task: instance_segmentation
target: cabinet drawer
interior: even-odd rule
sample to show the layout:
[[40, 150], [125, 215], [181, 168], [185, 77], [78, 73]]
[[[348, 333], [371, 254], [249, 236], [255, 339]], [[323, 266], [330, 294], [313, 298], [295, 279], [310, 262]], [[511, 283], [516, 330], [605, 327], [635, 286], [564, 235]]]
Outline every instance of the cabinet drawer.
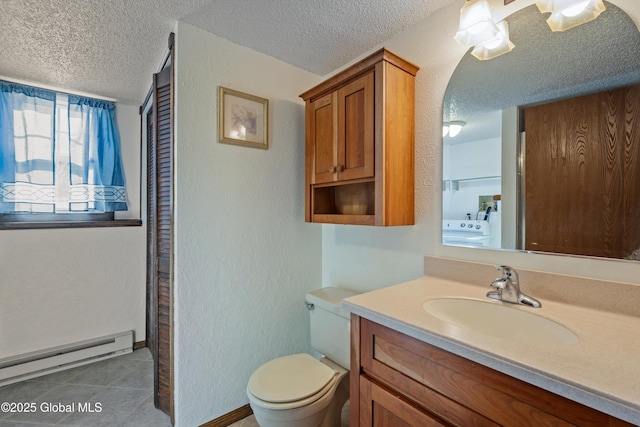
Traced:
[[472, 425], [469, 421], [451, 418], [452, 412], [456, 418], [459, 414], [448, 401], [465, 408], [472, 414], [479, 415], [498, 424], [508, 426], [619, 426], [630, 425], [598, 411], [486, 367], [365, 319], [360, 319], [361, 368], [364, 373], [384, 384], [388, 384], [408, 398], [432, 412], [456, 425]]

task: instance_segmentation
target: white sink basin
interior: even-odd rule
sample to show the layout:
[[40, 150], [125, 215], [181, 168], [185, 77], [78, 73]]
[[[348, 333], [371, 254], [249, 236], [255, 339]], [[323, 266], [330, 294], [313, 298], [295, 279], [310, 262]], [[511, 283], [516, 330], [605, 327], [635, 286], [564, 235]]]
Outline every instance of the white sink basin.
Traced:
[[578, 337], [571, 331], [558, 323], [528, 312], [515, 309], [502, 304], [459, 298], [443, 298], [426, 301], [423, 305], [424, 310], [431, 315], [443, 321], [474, 332], [499, 338], [531, 343], [548, 344], [572, 344], [578, 342]]

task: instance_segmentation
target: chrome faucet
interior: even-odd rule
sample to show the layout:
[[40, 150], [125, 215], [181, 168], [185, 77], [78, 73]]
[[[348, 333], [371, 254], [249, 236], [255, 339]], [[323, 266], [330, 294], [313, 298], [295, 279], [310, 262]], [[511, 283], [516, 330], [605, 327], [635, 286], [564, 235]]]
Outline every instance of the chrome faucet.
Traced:
[[487, 292], [487, 297], [501, 301], [517, 304], [525, 305], [536, 308], [541, 307], [541, 303], [534, 298], [524, 294], [520, 290], [518, 273], [511, 267], [503, 265], [496, 265], [495, 268], [502, 271], [502, 277], [496, 279], [491, 283], [491, 287], [495, 290]]

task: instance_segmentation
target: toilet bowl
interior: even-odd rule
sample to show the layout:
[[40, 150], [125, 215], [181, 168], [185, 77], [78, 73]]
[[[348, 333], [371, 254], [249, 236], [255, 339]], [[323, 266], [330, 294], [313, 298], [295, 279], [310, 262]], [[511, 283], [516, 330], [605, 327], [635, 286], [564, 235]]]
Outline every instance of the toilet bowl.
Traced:
[[[261, 427], [340, 427], [342, 409], [349, 396], [349, 372], [326, 358], [316, 359], [308, 354], [302, 353], [275, 359], [261, 366], [251, 377], [247, 390], [250, 405], [258, 422]], [[292, 383], [297, 382], [299, 387]]]
[[349, 397], [349, 313], [341, 307], [342, 299], [356, 294], [347, 290], [335, 288], [323, 288], [307, 294], [306, 305], [310, 312], [311, 338], [312, 347], [325, 356], [317, 359], [307, 353], [301, 353], [280, 357], [263, 364], [252, 374], [247, 387], [247, 395], [258, 424], [262, 427], [339, 427], [341, 423], [341, 415], [342, 409]]

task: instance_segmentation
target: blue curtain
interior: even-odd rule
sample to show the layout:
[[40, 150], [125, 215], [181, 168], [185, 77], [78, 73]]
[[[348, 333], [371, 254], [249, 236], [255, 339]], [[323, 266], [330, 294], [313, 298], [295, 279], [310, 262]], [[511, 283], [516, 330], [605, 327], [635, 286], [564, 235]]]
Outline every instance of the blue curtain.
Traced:
[[115, 118], [115, 103], [72, 95], [68, 95], [23, 85], [0, 81], [0, 213], [71, 212], [110, 212], [127, 209], [125, 183], [120, 153], [120, 143]]
[[[82, 130], [77, 141], [83, 149], [80, 155], [75, 156], [74, 151], [70, 150], [70, 159], [72, 183], [71, 190], [73, 203], [84, 202], [89, 204], [93, 203], [96, 210], [107, 212], [127, 210], [124, 176], [120, 153], [120, 142], [115, 117], [115, 104], [111, 102], [73, 95], [68, 96], [70, 118], [79, 116], [82, 121]], [[69, 120], [69, 134], [73, 136], [72, 120]]]
[[[15, 212], [16, 202], [35, 203], [42, 201], [53, 202], [55, 173], [53, 159], [53, 132], [55, 116], [55, 93], [50, 91], [8, 82], [0, 81], [0, 213]], [[28, 121], [33, 123], [36, 116], [41, 128], [49, 128], [48, 134], [25, 126]], [[41, 151], [36, 155], [28, 148], [40, 144]], [[45, 173], [31, 173], [31, 171], [42, 171]], [[43, 152], [48, 151], [48, 156]]]

